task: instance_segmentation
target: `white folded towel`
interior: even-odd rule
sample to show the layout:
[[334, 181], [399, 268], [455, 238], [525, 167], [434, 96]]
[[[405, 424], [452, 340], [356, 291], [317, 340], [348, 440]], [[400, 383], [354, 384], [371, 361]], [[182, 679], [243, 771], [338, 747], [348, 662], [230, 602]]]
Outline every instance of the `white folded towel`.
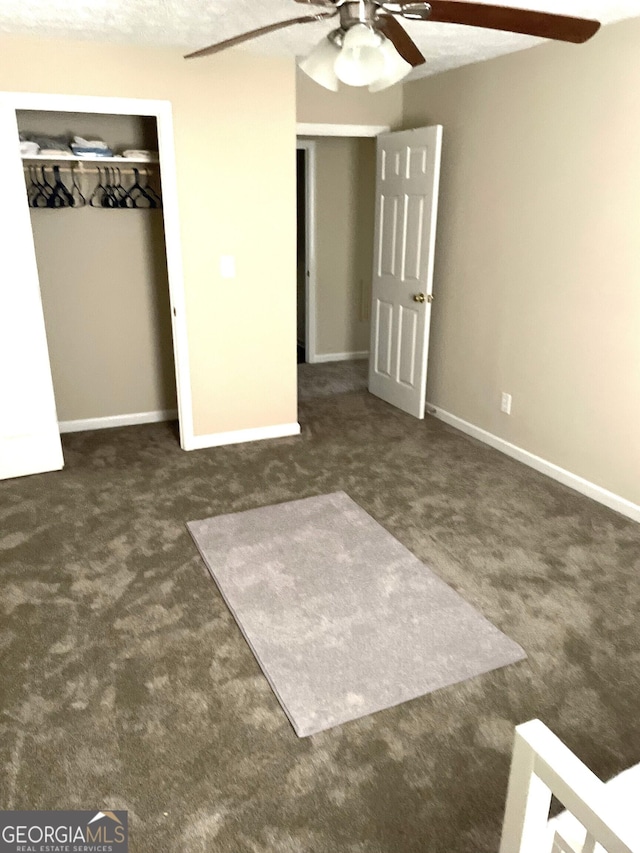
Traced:
[[158, 152], [156, 152], [144, 149], [128, 149], [123, 151], [123, 156], [128, 159], [134, 159], [148, 161], [158, 159]]
[[36, 143], [31, 141], [25, 140], [20, 140], [20, 152], [22, 156], [32, 156], [36, 154], [40, 151], [40, 146]]
[[110, 147], [106, 143], [100, 140], [87, 140], [78, 136], [74, 136], [74, 144], [83, 148], [90, 148], [94, 149], [98, 148], [107, 149]]

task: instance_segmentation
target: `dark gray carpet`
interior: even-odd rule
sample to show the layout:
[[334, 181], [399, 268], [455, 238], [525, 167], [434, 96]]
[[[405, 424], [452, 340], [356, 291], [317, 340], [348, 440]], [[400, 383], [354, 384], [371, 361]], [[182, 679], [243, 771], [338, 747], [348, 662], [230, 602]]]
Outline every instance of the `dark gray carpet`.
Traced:
[[[303, 405], [301, 437], [187, 453], [178, 449], [171, 426], [162, 424], [64, 436], [66, 470], [0, 484], [1, 575], [0, 620], [0, 805], [15, 808], [128, 808], [133, 850], [142, 853], [495, 853], [498, 845], [514, 724], [539, 716], [603, 779], [640, 761], [640, 527], [430, 418], [422, 424], [365, 394], [343, 394]], [[194, 547], [185, 521], [335, 491], [343, 490], [529, 654], [527, 660], [304, 740], [296, 738]]]
[[205, 562], [297, 734], [306, 737], [525, 658], [523, 650], [492, 625], [343, 492], [332, 493], [191, 522], [187, 525]]
[[298, 364], [298, 397], [301, 402], [328, 396], [366, 390], [368, 386], [368, 359], [311, 364]]

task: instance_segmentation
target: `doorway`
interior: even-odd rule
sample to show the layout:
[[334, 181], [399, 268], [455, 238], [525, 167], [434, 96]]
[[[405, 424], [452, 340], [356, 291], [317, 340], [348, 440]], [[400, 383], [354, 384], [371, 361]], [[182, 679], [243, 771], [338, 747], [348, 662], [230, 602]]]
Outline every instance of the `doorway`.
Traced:
[[23, 153], [23, 163], [60, 433], [177, 419], [177, 404], [164, 228], [162, 218], [162, 189], [158, 157], [157, 120], [153, 117], [20, 110], [17, 115]]
[[[1, 435], [0, 478], [60, 469], [63, 465], [58, 421], [51, 377], [51, 364], [44, 327], [41, 292], [23, 170], [24, 162], [19, 151], [18, 116], [25, 111], [46, 113], [75, 114], [153, 118], [156, 122], [158, 162], [162, 175], [162, 220], [165, 238], [164, 260], [169, 296], [165, 303], [169, 310], [168, 324], [165, 313], [165, 328], [170, 327], [172, 339], [168, 373], [173, 373], [181, 446], [186, 449], [193, 441], [193, 429], [178, 213], [172, 114], [170, 102], [97, 97], [14, 93], [0, 93], [0, 150], [6, 162], [7, 203], [16, 211], [5, 231], [9, 248], [0, 262], [11, 309], [5, 313], [2, 334], [4, 360], [14, 365], [12, 373], [4, 378], [8, 415], [3, 421]], [[123, 211], [110, 210], [114, 216]], [[166, 355], [163, 371], [167, 374]], [[126, 323], [124, 312], [119, 319]], [[48, 210], [53, 217], [59, 212]]]
[[297, 275], [298, 297], [298, 395], [300, 400], [366, 389], [368, 363], [375, 198], [376, 141], [371, 135], [361, 135], [348, 128], [347, 132], [329, 136], [315, 135], [297, 139], [297, 158], [298, 262]]

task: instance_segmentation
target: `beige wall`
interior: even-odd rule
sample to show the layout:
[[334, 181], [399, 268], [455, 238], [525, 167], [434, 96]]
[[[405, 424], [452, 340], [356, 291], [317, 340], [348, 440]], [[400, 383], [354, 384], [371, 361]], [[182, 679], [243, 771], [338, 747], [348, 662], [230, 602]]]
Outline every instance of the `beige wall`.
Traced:
[[323, 138], [316, 140], [316, 355], [369, 351], [369, 310], [372, 267], [375, 194], [375, 139]]
[[[442, 408], [635, 503], [640, 503], [640, 246], [640, 78], [638, 74], [639, 19], [605, 28], [592, 42], [584, 46], [546, 45], [405, 86], [405, 123], [407, 127], [430, 123], [444, 124], [443, 166], [435, 275], [435, 291], [428, 399]], [[510, 418], [499, 411], [501, 390], [513, 394], [513, 413]]]
[[[0, 89], [15, 91], [168, 99], [173, 107], [195, 435], [296, 422], [295, 311], [295, 64], [289, 60], [246, 56], [233, 51], [207, 60], [185, 62], [179, 51], [4, 37], [0, 40]], [[222, 280], [217, 264], [221, 254], [236, 255], [237, 279]]]
[[304, 123], [353, 124], [389, 126], [393, 129], [401, 126], [403, 119], [403, 95], [401, 86], [395, 86], [378, 93], [370, 93], [365, 89], [342, 86], [337, 93], [328, 90], [316, 83], [298, 68], [296, 68], [297, 106], [297, 121]]
[[[162, 212], [149, 210], [105, 210], [88, 207], [58, 210], [31, 209], [31, 215], [58, 416], [63, 421], [175, 409], [176, 398]], [[100, 138], [116, 147], [156, 147], [154, 121], [130, 116], [98, 116], [25, 112], [19, 114], [20, 130], [59, 135], [78, 134], [90, 139]], [[78, 177], [87, 200], [98, 179], [96, 174]], [[70, 185], [65, 170], [62, 178]]]

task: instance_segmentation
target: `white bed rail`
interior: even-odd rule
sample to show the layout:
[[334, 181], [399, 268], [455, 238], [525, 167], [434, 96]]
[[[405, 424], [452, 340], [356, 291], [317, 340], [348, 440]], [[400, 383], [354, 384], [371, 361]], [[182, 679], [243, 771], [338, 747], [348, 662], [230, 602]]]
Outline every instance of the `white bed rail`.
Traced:
[[[640, 846], [626, 819], [617, 811], [605, 786], [540, 720], [533, 720], [517, 727], [510, 775], [500, 853], [594, 853], [597, 843], [609, 853], [640, 853]], [[552, 841], [548, 823], [552, 793], [586, 830], [586, 836], [577, 848], [566, 840], [558, 828]]]

